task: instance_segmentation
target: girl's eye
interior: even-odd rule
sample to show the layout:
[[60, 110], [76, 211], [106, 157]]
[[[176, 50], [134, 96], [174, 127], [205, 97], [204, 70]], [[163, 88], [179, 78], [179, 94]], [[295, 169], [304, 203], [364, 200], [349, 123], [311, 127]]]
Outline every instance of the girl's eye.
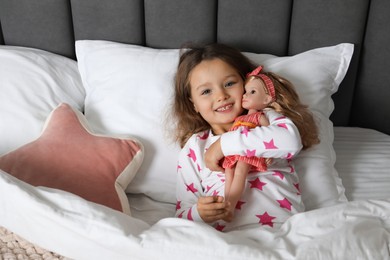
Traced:
[[252, 90], [248, 93], [253, 94], [257, 93], [256, 92], [255, 90]]
[[201, 94], [202, 95], [206, 95], [212, 92], [210, 91], [212, 90], [206, 89], [202, 91]]
[[225, 87], [230, 87], [234, 85], [236, 83], [234, 82], [229, 82], [225, 84]]

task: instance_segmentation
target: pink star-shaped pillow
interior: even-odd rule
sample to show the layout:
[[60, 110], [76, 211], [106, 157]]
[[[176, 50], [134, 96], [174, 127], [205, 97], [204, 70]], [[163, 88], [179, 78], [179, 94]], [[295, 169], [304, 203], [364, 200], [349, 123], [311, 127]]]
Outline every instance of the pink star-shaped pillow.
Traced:
[[40, 136], [36, 140], [0, 157], [0, 169], [21, 180], [35, 186], [43, 186], [63, 190], [77, 195], [89, 201], [104, 205], [130, 215], [130, 209], [125, 189], [134, 177], [143, 160], [143, 145], [135, 139], [125, 138], [118, 138], [94, 135], [88, 128], [86, 120], [83, 114], [66, 104], [61, 104], [51, 113]]

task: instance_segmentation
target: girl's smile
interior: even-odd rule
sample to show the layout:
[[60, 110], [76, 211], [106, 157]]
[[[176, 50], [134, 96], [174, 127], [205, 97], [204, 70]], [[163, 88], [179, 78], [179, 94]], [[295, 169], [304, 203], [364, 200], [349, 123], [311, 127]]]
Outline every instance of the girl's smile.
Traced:
[[242, 96], [244, 92], [244, 83], [238, 72], [231, 66], [220, 59], [214, 59], [212, 60], [205, 60], [198, 64], [192, 71], [190, 75], [191, 97], [195, 111], [201, 114], [201, 115], [210, 125], [215, 135], [228, 131], [232, 123], [236, 117], [242, 114], [243, 110], [241, 106]]
[[216, 109], [217, 112], [230, 112], [233, 107], [233, 104], [226, 104], [228, 105], [224, 105]]

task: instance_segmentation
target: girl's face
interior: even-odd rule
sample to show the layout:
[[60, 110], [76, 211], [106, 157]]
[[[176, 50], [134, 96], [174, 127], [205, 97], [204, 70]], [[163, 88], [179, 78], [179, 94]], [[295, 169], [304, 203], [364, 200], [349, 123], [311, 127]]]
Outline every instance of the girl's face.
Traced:
[[207, 60], [200, 63], [193, 69], [189, 77], [191, 89], [191, 100], [193, 103], [195, 109], [210, 125], [215, 135], [216, 134], [221, 134], [229, 130], [234, 119], [238, 116], [242, 114], [243, 110], [241, 103], [244, 90], [244, 83], [238, 72], [231, 66], [220, 59], [215, 59], [211, 60]]
[[245, 84], [245, 93], [242, 100], [242, 104], [243, 108], [248, 109], [262, 110], [263, 109], [272, 101], [272, 97], [266, 93], [266, 88], [264, 83], [261, 79], [255, 78], [250, 80]]

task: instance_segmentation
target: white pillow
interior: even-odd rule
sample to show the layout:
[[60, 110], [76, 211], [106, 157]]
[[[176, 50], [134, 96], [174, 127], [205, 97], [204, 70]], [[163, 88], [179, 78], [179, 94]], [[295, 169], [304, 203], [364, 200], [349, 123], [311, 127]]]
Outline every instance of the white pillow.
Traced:
[[[161, 50], [106, 41], [84, 41], [76, 41], [76, 51], [79, 69], [86, 91], [85, 114], [94, 130], [102, 134], [131, 134], [145, 145], [145, 156], [143, 164], [135, 178], [128, 187], [127, 192], [134, 193], [143, 193], [158, 201], [175, 203], [176, 162], [179, 151], [179, 146], [170, 142], [165, 133], [167, 128], [164, 124], [167, 106], [170, 104], [173, 91], [174, 78], [179, 56], [179, 50]], [[314, 148], [302, 153], [297, 160], [297, 168], [300, 172], [303, 198], [308, 210], [344, 201], [344, 190], [334, 168], [333, 131], [332, 125], [328, 118], [333, 109], [333, 103], [330, 97], [337, 89], [340, 82], [346, 73], [353, 50], [353, 44], [341, 44], [336, 46], [316, 49], [290, 57], [279, 57], [263, 54], [247, 54], [253, 61], [263, 64], [267, 70], [271, 70], [286, 76], [296, 84], [303, 101], [311, 107], [319, 119], [322, 143]]]
[[302, 102], [308, 105], [316, 118], [319, 126], [321, 143], [310, 149], [303, 151], [296, 157], [295, 162], [296, 169], [300, 177], [300, 186], [302, 193], [304, 203], [307, 210], [327, 206], [333, 205], [338, 202], [346, 201], [345, 190], [340, 179], [337, 171], [334, 166], [336, 161], [336, 157], [333, 145], [334, 136], [333, 125], [329, 118], [334, 109], [334, 103], [331, 97], [337, 90], [347, 71], [351, 60], [354, 48], [354, 44], [344, 43], [334, 46], [315, 49], [289, 57], [279, 57], [270, 55], [246, 53], [247, 56], [257, 64], [261, 64], [265, 66], [265, 70], [274, 72], [287, 78], [294, 84]]
[[87, 94], [85, 102], [85, 116], [96, 133], [105, 134], [118, 134], [131, 135], [140, 141], [144, 146], [144, 160], [137, 174], [126, 190], [130, 193], [144, 193], [159, 201], [176, 203], [175, 195], [177, 159], [180, 149], [167, 135], [165, 123], [168, 107], [172, 99], [174, 77], [179, 57], [179, 50], [160, 50], [104, 41], [85, 41], [76, 41], [76, 51], [79, 69]]
[[0, 46], [0, 140], [0, 155], [8, 152], [37, 138], [41, 133], [42, 129], [47, 117], [51, 112], [55, 108], [62, 102], [68, 103], [79, 110], [82, 110], [85, 97], [85, 93], [77, 67], [76, 61], [70, 59], [59, 55], [36, 49], [22, 47], [8, 46]]

